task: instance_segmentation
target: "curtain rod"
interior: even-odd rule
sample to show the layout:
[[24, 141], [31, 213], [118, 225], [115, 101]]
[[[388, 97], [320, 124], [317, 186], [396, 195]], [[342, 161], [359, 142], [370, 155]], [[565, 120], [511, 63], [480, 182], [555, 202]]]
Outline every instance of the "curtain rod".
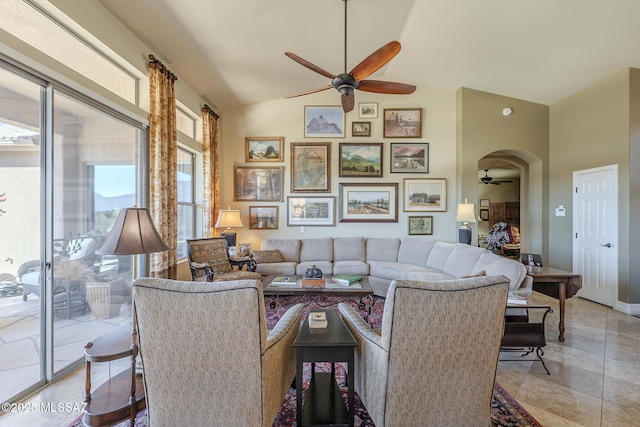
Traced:
[[203, 104], [205, 105], [202, 108], [202, 112], [204, 113], [208, 113], [212, 114], [215, 118], [215, 119], [219, 119], [220, 117], [217, 113], [210, 108], [207, 104]]
[[163, 72], [167, 74], [167, 76], [173, 80], [173, 81], [177, 81], [178, 77], [172, 72], [161, 62], [152, 54], [148, 54], [149, 60], [149, 66], [152, 66], [158, 68]]

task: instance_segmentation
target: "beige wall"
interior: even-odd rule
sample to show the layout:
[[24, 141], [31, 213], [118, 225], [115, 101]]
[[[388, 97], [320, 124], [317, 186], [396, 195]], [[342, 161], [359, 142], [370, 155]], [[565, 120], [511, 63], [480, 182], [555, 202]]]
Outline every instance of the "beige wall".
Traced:
[[[567, 208], [566, 217], [549, 216], [549, 235], [554, 237], [549, 243], [549, 253], [555, 267], [572, 270], [572, 254], [573, 250], [572, 225], [573, 172], [596, 167], [617, 164], [619, 173], [619, 213], [618, 217], [619, 243], [619, 278], [618, 297], [620, 301], [630, 302], [629, 275], [629, 206], [630, 100], [630, 71], [626, 69], [613, 75], [552, 105], [550, 109], [550, 146], [549, 179], [553, 184], [550, 188], [549, 197], [550, 210], [562, 204]], [[637, 72], [633, 73], [637, 81]], [[640, 101], [636, 100], [634, 106]]]
[[[521, 169], [520, 191], [521, 197], [521, 237], [523, 241], [523, 248], [532, 252], [546, 254], [546, 242], [548, 237], [545, 231], [548, 214], [546, 195], [548, 190], [546, 166], [549, 156], [548, 150], [549, 134], [549, 110], [547, 106], [462, 87], [457, 92], [457, 167], [460, 186], [458, 193], [474, 201], [478, 201], [478, 161], [484, 157], [493, 153], [513, 160]], [[506, 106], [512, 108], [513, 114], [507, 117], [501, 113]]]
[[[455, 93], [426, 87], [421, 87], [412, 95], [401, 96], [368, 94], [360, 91], [356, 91], [356, 109], [346, 115], [346, 138], [304, 138], [304, 105], [339, 105], [339, 94], [332, 90], [309, 96], [289, 99], [279, 99], [246, 107], [225, 111], [222, 118], [222, 140], [221, 199], [222, 205], [240, 209], [243, 221], [247, 226], [249, 206], [260, 206], [277, 205], [279, 209], [279, 228], [275, 231], [240, 229], [237, 236], [241, 242], [251, 242], [255, 248], [265, 238], [309, 238], [325, 236], [408, 236], [408, 215], [433, 215], [434, 239], [456, 241], [458, 225], [455, 221], [455, 208], [459, 199], [456, 194], [455, 105]], [[306, 194], [307, 196], [336, 196], [336, 227], [306, 227], [303, 233], [299, 227], [287, 227], [286, 197], [293, 195], [290, 191], [290, 142], [326, 142], [331, 142], [331, 193]], [[339, 186], [340, 182], [398, 183], [399, 223], [338, 223], [338, 202]], [[233, 202], [233, 165], [284, 165], [284, 202]], [[340, 142], [383, 142], [383, 178], [338, 178], [338, 155]], [[447, 178], [448, 203], [446, 212], [402, 212], [403, 178]], [[389, 173], [390, 147], [391, 142], [429, 142], [429, 174], [407, 174]], [[383, 109], [388, 108], [402, 108], [417, 107], [423, 108], [423, 122], [422, 139], [383, 139]], [[249, 136], [281, 136], [285, 138], [284, 163], [245, 163], [245, 138]], [[363, 120], [358, 118], [357, 104], [363, 102], [378, 102], [378, 119], [372, 119], [372, 137], [351, 137], [351, 122]]]

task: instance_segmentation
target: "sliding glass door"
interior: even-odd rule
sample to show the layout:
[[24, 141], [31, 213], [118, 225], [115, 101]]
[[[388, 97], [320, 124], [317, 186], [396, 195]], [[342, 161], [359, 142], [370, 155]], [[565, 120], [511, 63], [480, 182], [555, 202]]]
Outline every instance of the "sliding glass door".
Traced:
[[104, 333], [131, 322], [132, 256], [100, 256], [96, 251], [113, 226], [120, 209], [136, 205], [142, 206], [144, 161], [143, 150], [146, 133], [143, 126], [91, 100], [0, 61], [0, 361], [0, 402], [11, 401], [33, 388], [53, 379], [83, 359], [83, 350], [86, 343]]

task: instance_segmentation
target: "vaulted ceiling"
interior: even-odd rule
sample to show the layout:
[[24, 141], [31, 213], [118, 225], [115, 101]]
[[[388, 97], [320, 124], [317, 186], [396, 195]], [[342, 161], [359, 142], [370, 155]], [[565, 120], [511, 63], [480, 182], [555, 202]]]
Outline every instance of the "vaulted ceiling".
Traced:
[[[640, 67], [640, 24], [640, 0], [535, 0], [348, 0], [348, 20], [347, 71], [375, 50], [391, 40], [397, 40], [403, 45], [400, 54], [370, 78], [402, 82], [454, 91], [462, 86], [548, 105], [627, 67]], [[168, 67], [216, 108], [225, 109], [279, 98], [330, 84], [328, 80], [285, 57], [284, 52], [291, 51], [322, 68], [336, 74], [344, 71], [344, 0], [98, 0], [132, 30]]]

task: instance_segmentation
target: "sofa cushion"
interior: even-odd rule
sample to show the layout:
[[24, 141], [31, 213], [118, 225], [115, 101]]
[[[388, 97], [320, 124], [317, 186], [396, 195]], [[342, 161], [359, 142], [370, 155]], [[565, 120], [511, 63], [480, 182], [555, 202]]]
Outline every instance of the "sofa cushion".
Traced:
[[396, 262], [397, 260], [398, 251], [400, 244], [400, 239], [396, 238], [366, 238], [366, 261], [383, 261]]
[[407, 277], [408, 273], [415, 271], [432, 271], [427, 267], [423, 267], [412, 264], [401, 263], [386, 261], [368, 261], [370, 268], [370, 275], [388, 279], [396, 279], [401, 278], [403, 279]]
[[474, 270], [485, 270], [487, 276], [505, 275], [509, 278], [510, 284], [510, 291], [516, 291], [521, 285], [526, 276], [526, 266], [520, 262], [493, 254], [487, 251], [487, 253], [480, 257]]
[[398, 262], [413, 264], [421, 266], [426, 266], [429, 254], [433, 248], [435, 241], [422, 238], [413, 238], [410, 237], [406, 238], [402, 238], [398, 252]]
[[315, 238], [311, 239], [304, 239], [300, 240], [300, 262], [311, 261], [326, 261], [331, 262], [333, 259], [333, 242], [331, 238]]
[[290, 262], [299, 262], [300, 258], [300, 248], [301, 244], [300, 240], [294, 239], [268, 239], [261, 242], [261, 250], [272, 249], [278, 249], [282, 255], [285, 261]]
[[333, 274], [358, 274], [369, 275], [369, 264], [363, 261], [333, 261]]
[[254, 260], [258, 263], [269, 263], [284, 262], [284, 258], [278, 249], [274, 249], [270, 250], [259, 250], [253, 251], [254, 256]]
[[444, 271], [446, 262], [454, 248], [457, 245], [453, 243], [441, 242], [435, 242], [433, 248], [428, 256], [426, 265], [429, 267], [434, 268], [438, 270]]
[[257, 272], [263, 275], [295, 275], [297, 262], [288, 262], [284, 262], [270, 263], [256, 264], [256, 272]]
[[466, 276], [471, 275], [478, 260], [482, 254], [489, 251], [482, 248], [465, 244], [456, 244], [448, 257], [444, 267], [442, 270], [449, 275], [459, 278]]
[[457, 278], [446, 273], [439, 271], [412, 271], [408, 273], [406, 278], [409, 280], [425, 281], [429, 281], [452, 280]]
[[350, 260], [361, 261], [365, 261], [366, 257], [365, 246], [365, 239], [362, 237], [343, 237], [339, 238], [333, 238], [333, 256], [334, 261], [346, 261]]

